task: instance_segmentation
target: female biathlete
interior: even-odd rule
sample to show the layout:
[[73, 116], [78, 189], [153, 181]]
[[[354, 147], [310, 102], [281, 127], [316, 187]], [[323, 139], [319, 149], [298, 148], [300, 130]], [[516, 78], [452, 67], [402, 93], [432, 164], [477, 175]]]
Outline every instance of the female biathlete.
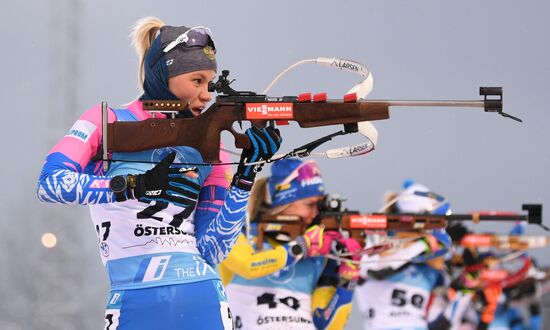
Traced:
[[[251, 128], [246, 131], [253, 147], [243, 151], [240, 164], [230, 184], [231, 170], [228, 166], [201, 165], [194, 167], [180, 164], [202, 164], [203, 160], [199, 152], [191, 147], [177, 146], [131, 153], [113, 153], [110, 169], [104, 173], [100, 162], [92, 158], [102, 150], [101, 106], [95, 106], [83, 114], [47, 155], [38, 184], [38, 198], [47, 203], [89, 205], [92, 219], [97, 232], [101, 257], [108, 273], [111, 287], [105, 316], [107, 329], [231, 329], [232, 322], [226, 296], [215, 267], [229, 252], [240, 233], [255, 171], [244, 163], [269, 159], [279, 148], [281, 141], [277, 130], [270, 127], [263, 129]], [[132, 33], [133, 43], [140, 57], [139, 75], [143, 90], [141, 97], [119, 109], [109, 109], [108, 122], [123, 121], [141, 121], [152, 117], [151, 113], [143, 110], [143, 100], [180, 100], [189, 106], [181, 115], [188, 117], [199, 116], [211, 99], [207, 86], [216, 74], [216, 51], [210, 30], [204, 27], [167, 26], [158, 18], [148, 17], [137, 22]], [[228, 161], [227, 155], [221, 154], [222, 161]], [[165, 118], [163, 114], [156, 114], [157, 118]]]
[[[249, 209], [252, 220], [249, 241], [243, 234], [239, 237], [233, 249], [226, 260], [220, 264], [220, 274], [224, 282], [237, 329], [343, 329], [350, 311], [353, 291], [358, 278], [358, 266], [346, 260], [339, 265], [334, 261], [326, 258], [337, 246], [342, 250], [354, 252], [360, 249], [359, 243], [352, 239], [344, 239], [338, 232], [324, 231], [323, 227], [314, 224], [318, 211], [318, 204], [325, 192], [322, 178], [315, 162], [311, 161], [305, 162], [295, 159], [287, 159], [274, 162], [271, 177], [259, 179], [254, 185]], [[307, 228], [304, 234], [291, 241], [279, 233], [267, 234], [268, 238], [263, 242], [262, 251], [259, 251], [257, 238], [258, 230], [258, 221], [262, 216], [299, 216]]]
[[[443, 231], [435, 231], [431, 234], [419, 236], [403, 235], [396, 236], [406, 240], [403, 247], [391, 250], [379, 256], [374, 260], [363, 260], [362, 269], [366, 281], [357, 288], [357, 299], [364, 321], [364, 329], [381, 330], [403, 329], [412, 330], [441, 329], [449, 329], [453, 323], [460, 319], [471, 298], [457, 293], [455, 300], [434, 316], [430, 311], [434, 290], [437, 286], [445, 288], [449, 285], [449, 281], [444, 270], [444, 259], [451, 246], [451, 238]], [[402, 192], [394, 198], [387, 212], [394, 213], [445, 214], [449, 208], [449, 204], [442, 196], [432, 193], [424, 186], [411, 181], [407, 181]]]

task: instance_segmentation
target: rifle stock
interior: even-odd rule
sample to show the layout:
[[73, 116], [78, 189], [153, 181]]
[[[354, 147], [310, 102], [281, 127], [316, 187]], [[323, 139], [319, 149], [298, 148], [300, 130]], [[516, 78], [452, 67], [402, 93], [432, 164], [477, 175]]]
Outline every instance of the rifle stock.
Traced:
[[[108, 138], [106, 143], [108, 151], [123, 152], [133, 152], [163, 147], [176, 146], [188, 146], [197, 149], [203, 157], [204, 161], [211, 163], [219, 163], [219, 149], [222, 131], [228, 131], [235, 137], [235, 146], [242, 149], [250, 147], [250, 141], [246, 135], [236, 132], [233, 128], [234, 122], [250, 121], [257, 127], [264, 127], [269, 120], [296, 121], [300, 127], [307, 128], [343, 124], [352, 124], [365, 121], [389, 119], [389, 104], [385, 102], [366, 102], [348, 103], [333, 101], [319, 103], [299, 102], [296, 98], [285, 102], [281, 100], [257, 103], [239, 102], [217, 102], [211, 106], [200, 116], [192, 118], [154, 118], [136, 122], [115, 122], [108, 124], [107, 133]], [[175, 101], [158, 101], [159, 107], [150, 106], [147, 110], [162, 111], [160, 104], [169, 104]]]
[[297, 216], [287, 216], [277, 215], [275, 216], [267, 216], [261, 217], [258, 224], [257, 247], [258, 252], [263, 250], [263, 245], [266, 234], [271, 233], [275, 233], [278, 235], [286, 235], [289, 240], [294, 240], [298, 236], [303, 234], [306, 228], [301, 218]]
[[357, 212], [346, 212], [342, 213], [326, 214], [321, 217], [321, 224], [324, 225], [326, 230], [338, 230], [343, 232], [347, 232], [348, 236], [355, 239], [363, 246], [367, 232], [376, 231], [416, 232], [435, 229], [444, 229], [446, 226], [446, 221], [444, 216], [430, 215], [404, 214], [393, 214], [373, 213], [361, 214]]

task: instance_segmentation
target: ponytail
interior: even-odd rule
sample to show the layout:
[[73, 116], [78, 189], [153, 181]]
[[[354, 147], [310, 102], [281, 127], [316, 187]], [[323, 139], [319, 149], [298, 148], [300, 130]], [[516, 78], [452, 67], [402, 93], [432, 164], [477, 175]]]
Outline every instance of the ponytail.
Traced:
[[271, 199], [268, 188], [269, 177], [261, 177], [263, 178], [256, 179], [253, 185], [250, 196], [247, 211], [248, 216], [251, 221], [255, 221], [259, 216], [266, 213], [272, 216], [280, 213], [289, 207], [292, 203], [285, 204], [274, 207], [271, 204]]
[[133, 28], [130, 36], [132, 40], [132, 43], [139, 57], [138, 77], [140, 87], [143, 87], [144, 77], [144, 70], [143, 68], [146, 54], [161, 28], [166, 24], [158, 18], [152, 16], [143, 18], [137, 21]]
[[397, 207], [397, 198], [399, 195], [398, 193], [391, 191], [387, 192], [386, 192], [383, 198], [383, 205], [385, 205], [385, 208], [380, 212], [390, 214], [395, 213], [399, 213], [399, 211]]
[[268, 177], [263, 177], [255, 180], [251, 192], [247, 208], [247, 212], [251, 220], [254, 221], [260, 213], [265, 213], [270, 205], [269, 199], [268, 184]]

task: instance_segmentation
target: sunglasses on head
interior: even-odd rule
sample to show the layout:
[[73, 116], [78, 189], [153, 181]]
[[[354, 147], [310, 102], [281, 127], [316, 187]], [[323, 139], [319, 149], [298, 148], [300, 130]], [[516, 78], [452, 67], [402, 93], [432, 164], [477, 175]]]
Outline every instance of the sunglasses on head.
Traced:
[[212, 39], [212, 34], [209, 28], [202, 26], [197, 26], [191, 28], [177, 37], [176, 39], [169, 43], [155, 59], [151, 64], [150, 67], [153, 67], [162, 56], [181, 44], [186, 47], [199, 47], [203, 48], [207, 46], [211, 46], [215, 54], [216, 51], [214, 43]]
[[314, 178], [315, 177], [320, 176], [320, 171], [317, 165], [314, 161], [307, 161], [301, 164], [288, 175], [279, 185], [287, 185], [291, 182], [295, 180], [301, 181]]
[[194, 47], [196, 46], [201, 47], [205, 47], [209, 45], [215, 50], [214, 44], [212, 40], [212, 34], [209, 28], [202, 26], [197, 26], [191, 28], [179, 36], [173, 41], [164, 48], [162, 52], [167, 53], [173, 49], [181, 43], [187, 47]]

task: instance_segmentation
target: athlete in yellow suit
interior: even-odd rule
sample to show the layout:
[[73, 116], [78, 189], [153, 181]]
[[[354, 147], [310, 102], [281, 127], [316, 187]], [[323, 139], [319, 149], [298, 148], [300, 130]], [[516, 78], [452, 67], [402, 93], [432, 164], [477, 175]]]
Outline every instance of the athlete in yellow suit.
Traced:
[[[356, 285], [359, 273], [356, 264], [345, 262], [339, 264], [324, 257], [330, 253], [335, 239], [350, 251], [354, 251], [360, 248], [356, 241], [344, 239], [336, 232], [324, 232], [323, 228], [313, 224], [302, 236], [291, 242], [280, 237], [269, 235], [260, 253], [256, 244], [257, 225], [252, 221], [250, 241], [242, 234], [227, 258], [219, 267], [221, 277], [226, 289], [237, 329], [343, 329], [350, 313], [353, 291]], [[299, 216], [307, 225], [311, 225], [318, 213], [318, 203], [324, 194], [323, 182], [317, 165], [312, 161], [304, 163], [295, 159], [280, 160], [272, 165], [272, 176], [258, 180], [253, 189], [249, 210], [253, 220], [265, 213]]]

